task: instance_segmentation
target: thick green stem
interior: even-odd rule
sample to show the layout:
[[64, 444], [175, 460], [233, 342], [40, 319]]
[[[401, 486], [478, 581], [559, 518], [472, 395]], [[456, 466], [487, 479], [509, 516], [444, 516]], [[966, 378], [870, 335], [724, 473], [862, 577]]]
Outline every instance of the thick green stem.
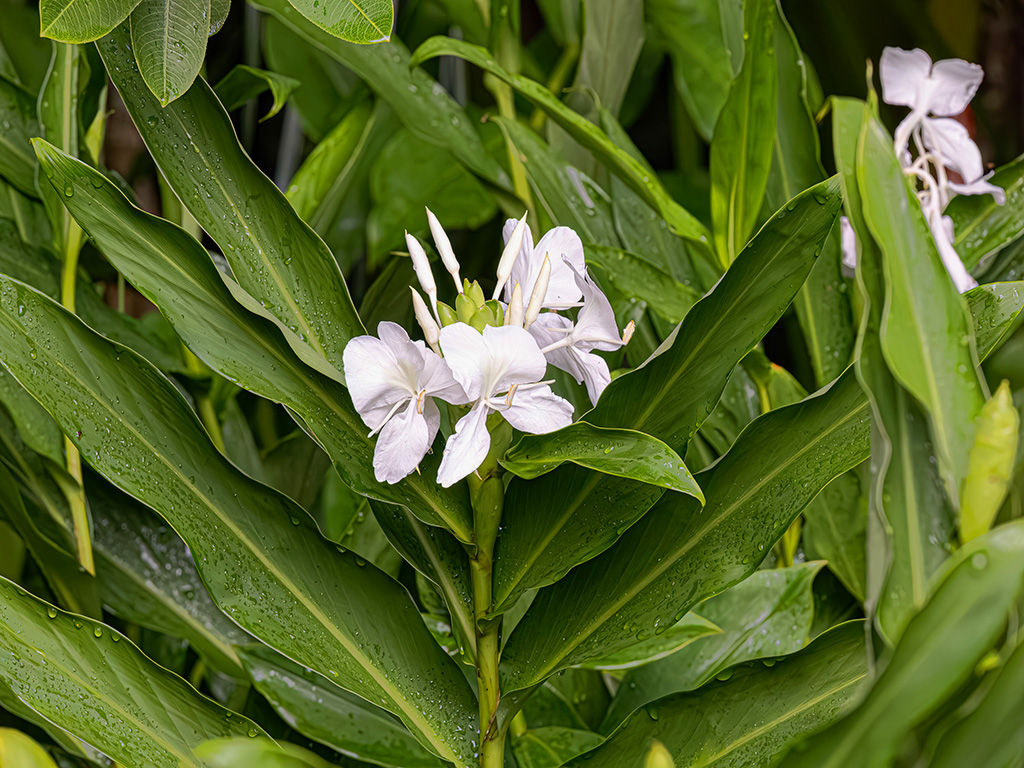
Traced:
[[505, 736], [497, 721], [497, 713], [500, 700], [499, 673], [501, 618], [489, 618], [492, 602], [493, 554], [503, 508], [504, 486], [498, 459], [505, 452], [511, 437], [511, 428], [498, 416], [491, 428], [492, 436], [491, 451], [476, 473], [468, 478], [470, 497], [474, 512], [475, 549], [470, 559], [474, 606], [474, 619], [477, 646], [476, 667], [479, 700], [480, 768], [502, 768]]

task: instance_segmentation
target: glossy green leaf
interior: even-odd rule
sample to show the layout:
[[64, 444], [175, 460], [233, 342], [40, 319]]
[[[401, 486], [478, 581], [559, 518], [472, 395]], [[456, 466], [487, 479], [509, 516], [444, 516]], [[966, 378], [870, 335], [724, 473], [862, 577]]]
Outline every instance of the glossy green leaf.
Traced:
[[788, 744], [834, 720], [837, 711], [847, 705], [863, 687], [867, 672], [863, 622], [849, 622], [822, 635], [804, 651], [770, 665], [757, 663], [736, 671], [730, 678], [690, 693], [677, 694], [661, 699], [636, 712], [597, 749], [568, 764], [569, 768], [642, 768], [645, 750], [653, 738], [663, 743], [678, 766], [757, 768], [772, 766]]
[[1009, 382], [1004, 379], [997, 390], [984, 406], [977, 420], [975, 439], [970, 452], [969, 469], [964, 483], [960, 519], [960, 540], [966, 542], [986, 532], [991, 526], [1007, 494], [1012, 478], [1019, 441], [1020, 417], [1014, 405]]
[[616, 146], [601, 129], [573, 111], [542, 85], [528, 78], [510, 73], [499, 65], [485, 49], [453, 38], [435, 37], [423, 43], [413, 55], [410, 63], [414, 65], [441, 55], [458, 56], [480, 67], [506, 83], [535, 104], [582, 146], [589, 150], [658, 210], [676, 233], [698, 243], [708, 244], [708, 233], [700, 222], [671, 198], [658, 179], [654, 177], [634, 158]]
[[[243, 475], [214, 449], [201, 425], [173, 385], [145, 360], [95, 334], [56, 304], [21, 284], [0, 276], [0, 327], [6, 337], [1, 361], [48, 409], [88, 462], [104, 476], [162, 513], [189, 546], [201, 575], [222, 610], [262, 640], [362, 696], [395, 711], [427, 745], [463, 766], [469, 760], [476, 702], [460, 670], [431, 639], [404, 587], [350, 552], [342, 552], [321, 537], [312, 519], [292, 501]], [[426, 680], [447, 703], [441, 711], [421, 697]]]
[[346, 341], [364, 332], [337, 264], [318, 236], [298, 217], [274, 184], [254, 165], [239, 144], [227, 114], [208, 85], [199, 78], [186, 93], [163, 109], [140, 76], [126, 31], [120, 29], [97, 43], [109, 74], [121, 94], [136, 125], [168, 183], [204, 229], [221, 248], [238, 283], [314, 352], [338, 367]]
[[590, 0], [582, 4], [583, 18], [583, 34], [576, 75], [570, 90], [580, 92], [581, 99], [590, 104], [591, 117], [596, 113], [595, 104], [614, 115], [618, 114], [645, 40], [644, 16], [645, 12], [644, 3], [639, 0]]
[[989, 182], [1005, 190], [1006, 202], [999, 206], [991, 195], [960, 195], [953, 198], [943, 212], [953, 220], [955, 238], [954, 246], [967, 268], [972, 271], [998, 250], [1019, 237], [1024, 231], [1024, 158], [1020, 157], [998, 169]]
[[211, 4], [209, 22], [209, 36], [216, 34], [225, 24], [231, 9], [231, 0], [211, 0]]
[[38, 196], [35, 185], [35, 173], [36, 167], [32, 157], [30, 139], [41, 134], [41, 130], [36, 118], [36, 105], [31, 95], [20, 86], [0, 76], [0, 123], [6, 127], [0, 132], [0, 175], [22, 192], [32, 197]]
[[238, 768], [242, 766], [249, 768], [330, 768], [331, 763], [308, 750], [287, 742], [275, 743], [267, 739], [244, 739], [235, 738], [211, 740], [202, 745], [197, 752], [208, 768]]
[[390, 105], [404, 126], [421, 138], [448, 150], [469, 169], [491, 183], [505, 189], [511, 189], [511, 182], [507, 174], [486, 150], [468, 115], [448, 94], [441, 85], [420, 68], [411, 67], [408, 50], [397, 39], [384, 46], [354, 46], [343, 42], [311, 24], [294, 9], [287, 0], [254, 0], [253, 5], [271, 14], [290, 29], [358, 75], [375, 92]]
[[924, 610], [911, 620], [889, 660], [857, 707], [834, 725], [812, 738], [785, 758], [786, 768], [855, 768], [890, 764], [899, 752], [908, 733], [973, 676], [976, 665], [1003, 633], [1007, 615], [1018, 598], [1024, 576], [1024, 526], [1019, 522], [1005, 525], [972, 542], [955, 554]]
[[585, 663], [580, 666], [587, 669], [608, 670], [624, 670], [648, 664], [678, 652], [698, 640], [721, 633], [721, 628], [709, 621], [691, 612], [660, 634], [603, 657]]
[[215, 94], [229, 113], [242, 106], [252, 99], [267, 91], [271, 93], [274, 102], [261, 120], [266, 120], [277, 114], [285, 105], [289, 97], [301, 84], [298, 80], [272, 71], [241, 65], [236, 66], [214, 86]]
[[424, 749], [398, 720], [385, 711], [352, 694], [267, 648], [252, 647], [239, 650], [246, 668], [256, 688], [274, 707], [283, 720], [302, 734], [351, 757], [378, 765], [399, 768], [442, 768], [442, 762]]
[[[363, 493], [405, 505], [431, 523], [448, 525], [462, 540], [469, 541], [468, 505], [464, 488], [442, 489], [433, 479], [440, 451], [422, 465], [426, 476], [414, 475], [396, 485], [377, 483], [372, 470], [372, 442], [347, 393], [320, 357], [305, 357], [306, 362], [322, 364], [315, 370], [307, 366], [291, 352], [305, 348], [300, 344], [288, 345], [275, 324], [253, 313], [261, 308], [219, 273], [203, 247], [176, 226], [141, 212], [95, 171], [39, 143], [39, 152], [58, 189], [71, 185], [74, 194], [64, 200], [86, 230], [120, 272], [158, 306], [198, 356], [227, 377], [294, 410], [331, 457], [345, 481]], [[236, 300], [246, 300], [244, 309]]]
[[999, 346], [1016, 327], [1016, 320], [1024, 306], [1024, 281], [982, 284], [964, 295], [974, 320], [974, 330], [980, 357], [984, 357], [981, 351]]
[[205, 60], [206, 44], [210, 28], [210, 0], [141, 0], [132, 12], [130, 18], [131, 41], [140, 74], [152, 93], [164, 107], [183, 94], [190, 88]]
[[690, 309], [701, 297], [698, 291], [678, 281], [662, 269], [642, 257], [617, 248], [598, 245], [586, 245], [585, 251], [588, 264], [597, 274], [601, 281], [610, 283], [625, 296], [643, 301], [654, 311], [671, 323], [679, 323]]
[[636, 480], [690, 495], [703, 501], [703, 496], [692, 475], [677, 454], [661, 441], [643, 433], [631, 430], [602, 428], [580, 421], [555, 432], [539, 435], [525, 435], [509, 449], [500, 462], [505, 469], [522, 478], [529, 480], [548, 473], [567, 461], [602, 473]]
[[0, 647], [4, 652], [0, 667], [0, 680], [39, 715], [71, 732], [119, 763], [175, 768], [204, 765], [194, 752], [201, 743], [215, 737], [256, 735], [262, 731], [255, 724], [198, 694], [190, 685], [151, 661], [116, 631], [100, 623], [56, 610], [9, 581], [0, 580]]
[[590, 731], [548, 726], [549, 727], [532, 728], [512, 738], [512, 748], [518, 765], [522, 768], [558, 768], [574, 757], [595, 747], [603, 741], [603, 737]]
[[672, 60], [675, 87], [698, 131], [705, 140], [710, 140], [721, 109], [725, 103], [733, 76], [732, 64], [723, 34], [719, 0], [651, 0], [644, 6], [647, 18], [660, 43], [668, 52]]
[[805, 509], [803, 516], [802, 543], [808, 558], [826, 560], [829, 568], [852, 595], [862, 602], [866, 596], [866, 554], [867, 498], [862, 489], [862, 478], [866, 477], [862, 471], [856, 469], [837, 478]]
[[105, 0], [101, 2], [86, 0], [40, 0], [40, 36], [69, 43], [82, 43], [95, 40], [105, 35], [125, 20], [141, 0]]
[[502, 657], [505, 691], [533, 686], [557, 670], [614, 652], [677, 622], [692, 606], [749, 576], [807, 503], [833, 478], [861, 462], [868, 453], [868, 407], [851, 371], [827, 389], [794, 405], [769, 412], [752, 422], [726, 456], [696, 477], [708, 500], [702, 510], [694, 499], [674, 494], [666, 495], [607, 552], [575, 569], [557, 584], [541, 591], [507, 642]]
[[[653, 435], [675, 450], [682, 449], [714, 408], [733, 369], [784, 312], [813, 264], [817, 250], [832, 225], [839, 205], [835, 179], [806, 192], [793, 203], [793, 211], [783, 211], [766, 224], [712, 292], [694, 306], [660, 353], [638, 369], [613, 380], [585, 420], [597, 426], [629, 428]], [[503, 513], [505, 528], [496, 557], [494, 593], [496, 607], [505, 608], [523, 591], [555, 582], [574, 566], [604, 551], [658, 499], [646, 487], [565, 466], [535, 481], [510, 483]]]
[[814, 611], [812, 582], [824, 563], [815, 562], [784, 569], [758, 571], [742, 582], [697, 606], [687, 617], [698, 615], [720, 627], [720, 632], [688, 645], [676, 653], [631, 671], [623, 678], [601, 727], [602, 733], [609, 733], [641, 706], [670, 694], [695, 690], [729, 668], [743, 662], [792, 654], [802, 649], [808, 640]]
[[974, 341], [963, 301], [959, 297], [941, 261], [923, 214], [892, 149], [892, 139], [876, 119], [866, 119], [858, 149], [857, 179], [860, 187], [865, 220], [881, 251], [887, 287], [881, 341], [887, 364], [897, 379], [923, 405], [930, 418], [940, 468], [951, 497], [955, 499], [967, 470], [967, 455], [973, 436], [973, 423], [985, 401], [975, 362]]
[[309, 0], [288, 0], [300, 13], [317, 26], [333, 35], [346, 41], [357, 43], [375, 43], [389, 40], [393, 23], [393, 6], [389, 0]]
[[592, 670], [573, 668], [549, 679], [531, 696], [523, 710], [524, 719], [529, 727], [561, 727], [579, 729], [595, 730], [603, 717], [611, 698], [603, 674]]
[[982, 765], [994, 768], [1011, 768], [1024, 762], [1024, 731], [1019, 726], [1018, 714], [1024, 704], [1024, 645], [1018, 645], [1002, 666], [993, 673], [997, 677], [980, 702], [965, 718], [955, 724], [939, 741], [930, 765], [934, 768], [957, 768], [968, 765]]
[[744, 5], [744, 53], [743, 66], [730, 86], [729, 93], [716, 122], [710, 150], [711, 206], [715, 246], [722, 264], [729, 264], [742, 250], [750, 235], [759, 214], [772, 162], [772, 149], [775, 140], [778, 80], [774, 40], [775, 4], [769, 0], [748, 0]]
[[26, 734], [10, 728], [0, 728], [0, 765], [24, 768], [58, 768], [51, 757], [39, 744]]

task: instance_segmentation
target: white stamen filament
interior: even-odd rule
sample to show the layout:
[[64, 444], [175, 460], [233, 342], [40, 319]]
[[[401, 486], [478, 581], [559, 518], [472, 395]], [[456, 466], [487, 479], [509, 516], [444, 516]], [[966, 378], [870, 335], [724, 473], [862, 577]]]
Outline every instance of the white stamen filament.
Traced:
[[384, 427], [397, 412], [402, 407], [408, 404], [408, 403], [411, 398], [406, 398], [399, 401], [394, 404], [377, 428], [373, 429], [368, 435], [368, 437], [372, 437], [382, 430]]
[[[627, 344], [631, 338], [635, 330], [635, 323], [631, 320], [625, 328], [621, 339], [611, 339], [600, 337], [574, 337], [567, 335], [563, 338], [546, 346], [541, 349], [542, 354], [548, 354], [549, 352], [581, 342], [605, 343], [618, 345], [619, 346]], [[562, 330], [571, 335], [572, 329], [550, 329], [553, 330]]]
[[461, 294], [463, 288], [460, 276], [460, 266], [452, 248], [447, 234], [434, 214], [427, 207], [426, 211], [429, 225], [436, 246], [445, 267], [454, 280], [457, 293]]
[[546, 254], [531, 295], [530, 300], [525, 313], [524, 322], [524, 328], [528, 329], [538, 317], [547, 293], [551, 270], [550, 257]]
[[528, 211], [523, 216], [513, 231], [501, 255], [497, 269], [497, 283], [491, 299], [497, 299], [509, 277], [521, 249], [524, 238]]

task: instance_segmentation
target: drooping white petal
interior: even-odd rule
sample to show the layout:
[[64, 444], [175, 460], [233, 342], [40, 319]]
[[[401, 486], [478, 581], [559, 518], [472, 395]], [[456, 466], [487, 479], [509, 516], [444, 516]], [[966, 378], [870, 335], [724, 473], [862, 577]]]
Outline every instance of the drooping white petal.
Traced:
[[354, 405], [368, 427], [375, 429], [379, 428], [381, 420], [388, 412], [391, 406], [412, 394], [415, 380], [415, 371], [412, 375], [412, 385], [407, 370], [404, 370], [392, 349], [382, 340], [369, 336], [360, 336], [349, 341], [343, 353], [343, 363], [348, 389]]
[[573, 265], [569, 265], [583, 299], [583, 306], [578, 315], [572, 336], [580, 341], [573, 346], [585, 351], [596, 349], [607, 351], [612, 351], [622, 346], [614, 312], [608, 299], [600, 289], [583, 270], [579, 270]]
[[375, 447], [373, 464], [375, 476], [378, 481], [393, 484], [398, 482], [413, 472], [422, 460], [431, 442], [429, 426], [423, 414], [418, 412], [416, 400], [410, 400], [409, 405], [396, 413], [381, 430]]
[[585, 353], [572, 350], [582, 375], [582, 379], [586, 386], [592, 404], [596, 405], [601, 394], [611, 381], [610, 371], [606, 360], [595, 353]]
[[949, 182], [948, 186], [957, 194], [968, 195], [976, 195], [991, 194], [998, 205], [1004, 205], [1006, 199], [1005, 192], [1002, 188], [992, 184], [989, 180], [994, 174], [990, 173], [975, 181], [968, 183], [962, 183]]
[[953, 223], [950, 217], [940, 217], [928, 215], [928, 223], [943, 263], [959, 293], [963, 293], [977, 286], [977, 282], [968, 272], [953, 245]]
[[438, 470], [437, 480], [440, 485], [447, 488], [475, 471], [486, 457], [490, 449], [490, 435], [487, 429], [486, 422], [489, 410], [483, 403], [478, 403], [456, 425], [455, 430], [447, 440], [442, 460]]
[[840, 216], [840, 225], [842, 260], [842, 266], [844, 273], [848, 276], [852, 277], [855, 272], [858, 260], [858, 244], [855, 232], [847, 216]]
[[959, 59], [946, 59], [935, 63], [932, 68], [930, 77], [931, 81], [927, 104], [922, 106], [935, 115], [944, 117], [957, 115], [964, 111], [976, 93], [984, 77], [982, 66]]
[[551, 271], [543, 307], [555, 309], [568, 307], [578, 302], [581, 296], [573, 270], [580, 272], [585, 271], [585, 261], [582, 243], [578, 235], [569, 227], [555, 227], [547, 232], [534, 247], [535, 260], [539, 259], [538, 270], [545, 254], [551, 258]]
[[980, 150], [970, 136], [968, 129], [961, 123], [951, 118], [928, 119], [923, 122], [922, 131], [924, 142], [927, 148], [938, 155], [944, 165], [960, 174], [968, 184], [982, 177], [984, 170]]
[[931, 72], [932, 60], [925, 51], [916, 48], [909, 51], [893, 47], [885, 47], [880, 59], [880, 76], [882, 87], [882, 98], [886, 103], [914, 108], [918, 105], [919, 91]]
[[572, 405], [566, 400], [554, 394], [550, 387], [545, 384], [517, 390], [512, 397], [512, 405], [501, 412], [504, 418], [515, 428], [523, 432], [541, 434], [559, 429], [572, 423]]

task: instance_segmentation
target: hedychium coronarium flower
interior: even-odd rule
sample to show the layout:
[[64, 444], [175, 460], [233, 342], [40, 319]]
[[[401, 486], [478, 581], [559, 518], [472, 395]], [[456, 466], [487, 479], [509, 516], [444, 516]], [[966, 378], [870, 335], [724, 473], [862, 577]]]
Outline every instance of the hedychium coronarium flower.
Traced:
[[628, 343], [634, 328], [630, 322], [620, 334], [609, 300], [587, 273], [582, 243], [572, 229], [556, 226], [535, 244], [525, 219], [509, 219], [504, 227], [505, 246], [497, 263], [495, 288], [489, 301], [478, 283], [464, 278], [450, 241], [438, 219], [428, 210], [428, 222], [437, 251], [458, 292], [452, 306], [441, 301], [425, 247], [412, 235], [405, 235], [420, 291], [410, 285], [414, 314], [425, 341], [413, 341], [399, 325], [385, 321], [378, 326], [378, 335], [353, 338], [345, 349], [343, 363], [355, 407], [377, 440], [373, 459], [377, 480], [394, 484], [418, 469], [441, 427], [441, 413], [436, 401], [447, 403], [451, 428], [438, 471], [437, 481], [445, 488], [477, 472], [491, 450], [491, 435], [502, 421], [523, 433], [541, 434], [568, 426], [573, 420], [573, 404], [554, 392], [546, 375], [548, 363], [567, 372], [586, 388], [593, 404], [611, 380], [609, 365], [596, 351], [613, 352]]
[[[983, 79], [983, 71], [980, 66], [958, 59], [947, 59], [933, 63], [928, 54], [919, 49], [908, 51], [887, 46], [881, 55], [880, 68], [883, 101], [890, 104], [909, 107], [911, 111], [895, 130], [894, 149], [906, 174], [914, 178], [918, 188], [917, 195], [943, 263], [960, 293], [978, 285], [964, 266], [954, 247], [953, 221], [943, 213], [950, 199], [957, 194], [991, 194], [999, 205], [1005, 202], [1005, 191], [987, 181], [991, 175], [985, 175], [980, 150], [971, 137], [967, 127], [954, 118], [966, 109]], [[854, 244], [850, 240], [844, 249], [845, 262], [855, 261]], [[956, 174], [960, 180], [952, 179], [950, 173]]]

